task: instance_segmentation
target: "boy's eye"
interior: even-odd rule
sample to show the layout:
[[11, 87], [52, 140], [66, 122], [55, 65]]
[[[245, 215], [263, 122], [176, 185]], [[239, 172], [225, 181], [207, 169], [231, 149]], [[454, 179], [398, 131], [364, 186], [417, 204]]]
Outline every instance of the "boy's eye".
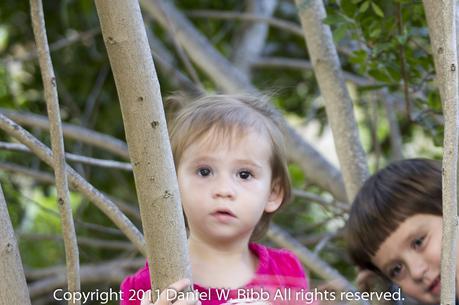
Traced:
[[241, 179], [246, 180], [250, 179], [253, 176], [251, 172], [247, 170], [243, 170], [239, 172], [238, 175]]
[[205, 177], [210, 175], [211, 174], [211, 170], [208, 168], [200, 168], [197, 170], [197, 174], [200, 176], [201, 176]]
[[402, 265], [398, 263], [390, 269], [389, 273], [389, 277], [392, 279], [394, 279], [401, 275], [402, 269]]
[[420, 248], [423, 244], [425, 237], [419, 237], [421, 238], [417, 238], [412, 241], [412, 245], [414, 249], [416, 249]]

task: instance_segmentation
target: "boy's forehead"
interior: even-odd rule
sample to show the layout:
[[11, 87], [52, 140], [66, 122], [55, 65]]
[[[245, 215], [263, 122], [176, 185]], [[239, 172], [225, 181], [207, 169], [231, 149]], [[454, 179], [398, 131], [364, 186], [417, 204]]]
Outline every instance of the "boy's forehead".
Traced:
[[389, 263], [398, 255], [406, 248], [412, 247], [411, 243], [413, 239], [418, 238], [427, 230], [442, 230], [440, 225], [441, 217], [429, 214], [416, 214], [406, 218], [381, 244], [372, 259], [373, 262], [381, 269], [386, 267], [387, 263]]

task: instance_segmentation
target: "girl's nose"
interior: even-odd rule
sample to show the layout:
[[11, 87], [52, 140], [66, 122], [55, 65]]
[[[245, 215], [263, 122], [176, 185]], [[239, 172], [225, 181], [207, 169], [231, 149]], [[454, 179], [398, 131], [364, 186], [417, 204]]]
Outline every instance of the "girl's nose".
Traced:
[[212, 195], [214, 199], [220, 198], [233, 199], [234, 199], [236, 194], [233, 183], [234, 183], [230, 177], [223, 177], [219, 176], [213, 183], [215, 183], [215, 184], [213, 188], [213, 193]]

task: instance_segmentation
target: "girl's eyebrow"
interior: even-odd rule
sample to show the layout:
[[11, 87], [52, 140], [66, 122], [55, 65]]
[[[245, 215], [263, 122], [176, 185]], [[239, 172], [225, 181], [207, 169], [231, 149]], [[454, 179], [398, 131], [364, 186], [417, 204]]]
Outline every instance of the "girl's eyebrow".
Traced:
[[236, 159], [235, 162], [239, 164], [243, 164], [247, 165], [252, 166], [258, 169], [262, 169], [263, 168], [261, 164], [260, 164], [254, 160], [248, 159]]
[[216, 161], [217, 159], [210, 156], [199, 156], [195, 158], [192, 158], [191, 162], [194, 164], [196, 163], [203, 162], [207, 162]]

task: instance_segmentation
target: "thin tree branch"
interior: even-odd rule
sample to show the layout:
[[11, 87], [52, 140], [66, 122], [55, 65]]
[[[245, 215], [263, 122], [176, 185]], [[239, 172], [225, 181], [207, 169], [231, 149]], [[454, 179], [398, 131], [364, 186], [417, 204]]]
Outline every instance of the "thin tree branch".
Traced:
[[[116, 260], [103, 264], [97, 263], [99, 264], [83, 265], [81, 268], [81, 279], [82, 283], [87, 285], [92, 284], [108, 283], [119, 284], [123, 279], [132, 269], [139, 268], [145, 263], [145, 259], [138, 259], [134, 260], [131, 259], [127, 260]], [[62, 268], [52, 268], [56, 275], [42, 279], [42, 280], [34, 282], [29, 285], [30, 296], [33, 298], [43, 295], [52, 291], [65, 285], [65, 274]], [[101, 300], [92, 300], [100, 302]], [[114, 298], [112, 301], [116, 301]]]
[[[132, 171], [132, 165], [129, 163], [110, 160], [100, 159], [78, 155], [70, 153], [65, 153], [65, 158], [70, 161], [82, 163], [92, 165], [99, 167], [124, 170], [125, 171]], [[0, 142], [0, 150], [4, 150], [19, 151], [23, 152], [32, 153], [26, 146], [22, 144], [14, 143]]]
[[158, 64], [159, 68], [172, 83], [176, 87], [186, 91], [192, 96], [199, 96], [204, 94], [204, 89], [201, 87], [195, 84], [185, 75], [178, 70], [173, 58], [169, 51], [163, 46], [162, 42], [153, 35], [149, 27], [146, 26], [147, 35], [150, 47], [155, 63]]
[[[84, 237], [78, 237], [78, 245], [83, 246], [88, 246], [92, 248], [96, 248], [116, 250], [132, 250], [134, 249], [132, 244], [128, 242], [124, 241], [116, 240], [109, 240], [92, 238]], [[61, 235], [37, 234], [30, 233], [32, 234], [20, 234], [19, 237], [20, 239], [33, 241], [50, 240], [61, 242], [63, 239]], [[28, 279], [33, 279], [29, 276], [27, 276]]]
[[[409, 92], [409, 82], [408, 75], [406, 69], [406, 61], [405, 48], [404, 44], [400, 43], [399, 47], [400, 67], [400, 72], [403, 84], [403, 90], [406, 108], [406, 113], [409, 120], [413, 119], [412, 118], [412, 111], [411, 100]], [[398, 29], [398, 35], [402, 36], [404, 35], [403, 31], [404, 31], [403, 17], [401, 11], [401, 3], [396, 3], [396, 11], [397, 9], [396, 17]]]
[[[259, 22], [251, 22], [242, 24], [241, 32], [243, 33], [236, 35], [236, 43], [233, 47], [233, 52], [232, 56], [234, 64], [245, 74], [251, 78], [251, 64], [255, 59], [259, 57], [264, 48], [269, 28], [267, 23]], [[246, 0], [248, 14], [252, 14], [254, 13], [267, 18], [271, 17], [277, 5], [277, 0]]]
[[264, 16], [260, 16], [255, 14], [235, 12], [222, 11], [210, 10], [189, 10], [184, 12], [188, 17], [195, 18], [206, 18], [223, 19], [230, 20], [237, 19], [241, 20], [259, 22], [263, 22], [284, 31], [289, 32], [299, 37], [304, 38], [303, 32], [301, 28], [298, 24], [291, 22], [270, 17]]
[[396, 115], [396, 112], [393, 99], [389, 98], [383, 100], [383, 102], [389, 126], [390, 133], [391, 153], [391, 160], [396, 161], [394, 160], [399, 160], [403, 159], [402, 144], [402, 138], [399, 126]]
[[[54, 75], [54, 71], [50, 55], [46, 31], [42, 2], [41, 0], [30, 0], [31, 10], [31, 16], [36, 45], [38, 50], [39, 64], [43, 81], [45, 97], [50, 124], [50, 132], [51, 140], [53, 165], [56, 184], [57, 196], [57, 204], [60, 214], [65, 253], [66, 258], [68, 291], [72, 293], [79, 292], [81, 288], [79, 270], [79, 254], [77, 240], [73, 218], [66, 172], [65, 152], [61, 122], [56, 80]], [[71, 298], [68, 304], [80, 305], [81, 301], [75, 298]]]
[[[83, 41], [88, 40], [92, 38], [100, 33], [100, 28], [95, 28], [97, 29], [93, 29], [83, 32], [70, 32], [67, 37], [61, 39], [50, 44], [49, 47], [50, 51], [53, 52], [59, 50], [63, 48], [71, 45], [79, 41]], [[27, 53], [4, 60], [7, 64], [9, 61], [27, 61], [32, 60], [38, 57], [38, 53], [36, 49], [35, 49]]]
[[330, 281], [337, 290], [344, 291], [356, 291], [352, 284], [338, 272], [300, 243], [286, 232], [276, 225], [271, 224], [267, 234], [268, 238], [282, 248], [286, 248], [294, 252], [305, 266], [323, 279]]
[[328, 200], [320, 196], [313, 193], [304, 191], [299, 189], [293, 189], [292, 193], [294, 196], [309, 200], [313, 202], [315, 202], [327, 208], [333, 207], [337, 208], [343, 212], [349, 212], [349, 205], [335, 200]]
[[[63, 133], [65, 137], [86, 143], [106, 150], [125, 159], [129, 160], [129, 156], [126, 143], [113, 137], [82, 127], [71, 124], [62, 123]], [[3, 114], [21, 125], [34, 127], [42, 129], [49, 129], [49, 120], [44, 116], [23, 112], [14, 111], [0, 107], [0, 113]]]
[[35, 180], [36, 181], [49, 184], [54, 184], [54, 176], [48, 173], [35, 170], [31, 169], [11, 163], [4, 162], [0, 162], [0, 169], [11, 172], [17, 173], [31, 178]]
[[[54, 184], [54, 176], [49, 174], [45, 172], [35, 170], [24, 167], [16, 164], [4, 162], [0, 162], [0, 169], [1, 169], [15, 173], [33, 178], [36, 181], [49, 184]], [[140, 213], [138, 209], [132, 204], [127, 203], [103, 193], [102, 194], [114, 202], [119, 208], [122, 212], [133, 217], [138, 220], [140, 220]], [[70, 185], [74, 191], [73, 185]]]
[[[112, 201], [96, 189], [69, 166], [67, 166], [67, 175], [72, 186], [75, 190], [80, 192], [96, 205], [106, 216], [110, 218], [131, 241], [142, 254], [145, 254], [145, 242], [143, 236], [131, 222], [119, 209]], [[13, 137], [20, 142], [24, 144], [39, 158], [52, 167], [52, 154], [48, 147], [47, 147], [20, 126], [0, 113], [0, 129], [4, 130], [9, 135]]]
[[[259, 57], [252, 62], [252, 66], [255, 68], [262, 68], [266, 67], [271, 68], [283, 68], [311, 70], [313, 69], [311, 62], [305, 59], [297, 59], [278, 57]], [[360, 76], [344, 71], [343, 70], [343, 75], [346, 80], [351, 82], [359, 86], [376, 86], [381, 85], [376, 82]]]

